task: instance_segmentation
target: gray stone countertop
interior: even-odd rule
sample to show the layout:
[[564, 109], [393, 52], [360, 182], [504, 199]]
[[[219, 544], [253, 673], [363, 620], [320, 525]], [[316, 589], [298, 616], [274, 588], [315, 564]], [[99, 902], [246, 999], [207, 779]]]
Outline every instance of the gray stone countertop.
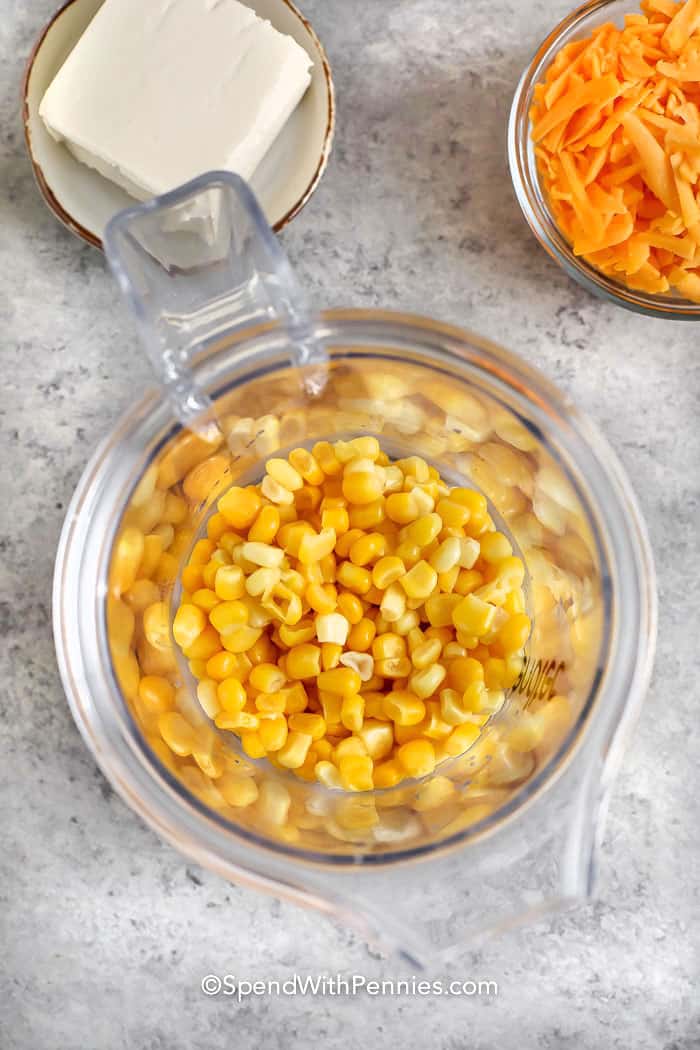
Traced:
[[51, 573], [64, 510], [93, 447], [149, 377], [100, 254], [69, 235], [45, 208], [32, 181], [18, 115], [19, 83], [25, 59], [54, 2], [0, 0], [0, 321], [3, 393], [0, 408], [0, 780], [3, 802], [0, 835], [0, 1044], [4, 1050], [221, 1050], [225, 1047], [400, 1046], [408, 1050], [489, 1050], [493, 1048], [685, 1050], [700, 1046], [698, 1011], [699, 958], [698, 623], [700, 452], [700, 335], [693, 325], [644, 319], [593, 299], [556, 268], [534, 242], [513, 199], [506, 162], [505, 128], [510, 99], [521, 71], [544, 34], [572, 7], [568, 0], [304, 0], [334, 66], [339, 108], [334, 155], [320, 190], [282, 238], [301, 278], [321, 305], [380, 306], [429, 314], [493, 337], [538, 366], [596, 420], [629, 472], [650, 529], [659, 574], [660, 630], [655, 677], [614, 791], [600, 864], [599, 901], [574, 913], [508, 935], [460, 958], [450, 972], [499, 982], [498, 997], [442, 1000], [435, 998], [252, 998], [242, 1005], [200, 993], [200, 979], [209, 972], [260, 977], [319, 972], [388, 975], [390, 964], [370, 954], [362, 942], [319, 916], [228, 883], [189, 864], [148, 830], [110, 789], [83, 744], [70, 716], [55, 664], [50, 618]]

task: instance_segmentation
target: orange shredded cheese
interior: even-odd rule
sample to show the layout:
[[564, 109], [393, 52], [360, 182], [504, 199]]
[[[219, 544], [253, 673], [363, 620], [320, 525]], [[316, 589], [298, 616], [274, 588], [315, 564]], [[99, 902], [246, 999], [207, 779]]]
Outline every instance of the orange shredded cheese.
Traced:
[[578, 256], [629, 288], [659, 294], [673, 291], [700, 304], [700, 0], [642, 0], [640, 13], [627, 15], [622, 29], [609, 22], [596, 28], [588, 38], [565, 44], [549, 67], [544, 82], [536, 85], [530, 117], [538, 168], [555, 220]]

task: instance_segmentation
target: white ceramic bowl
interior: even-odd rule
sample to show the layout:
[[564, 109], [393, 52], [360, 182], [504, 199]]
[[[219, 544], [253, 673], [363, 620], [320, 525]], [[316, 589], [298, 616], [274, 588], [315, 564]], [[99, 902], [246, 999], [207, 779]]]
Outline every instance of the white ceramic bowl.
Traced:
[[[26, 142], [37, 183], [48, 206], [71, 231], [101, 249], [103, 228], [116, 212], [135, 203], [124, 191], [92, 169], [76, 160], [67, 148], [50, 136], [38, 114], [41, 99], [53, 78], [104, 0], [68, 0], [43, 29], [28, 59], [23, 84], [23, 114]], [[335, 119], [334, 92], [331, 70], [323, 48], [312, 27], [290, 0], [250, 0], [248, 5], [280, 31], [293, 37], [307, 52], [314, 63], [311, 83], [304, 97], [254, 174], [251, 185], [273, 230], [279, 231], [298, 213], [312, 195], [326, 167], [331, 150]]]

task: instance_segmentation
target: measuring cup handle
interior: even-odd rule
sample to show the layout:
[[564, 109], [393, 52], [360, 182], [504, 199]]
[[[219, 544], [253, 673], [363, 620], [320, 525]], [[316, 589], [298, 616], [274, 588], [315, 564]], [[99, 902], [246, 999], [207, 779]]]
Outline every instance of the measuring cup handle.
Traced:
[[214, 340], [263, 322], [281, 325], [288, 334], [290, 361], [300, 368], [325, 360], [325, 353], [313, 337], [312, 311], [288, 260], [248, 185], [237, 175], [224, 171], [205, 173], [173, 191], [118, 213], [109, 223], [104, 234], [105, 253], [156, 374], [183, 425], [196, 426], [205, 418], [213, 419], [212, 403], [198, 384], [193, 364], [198, 353]]

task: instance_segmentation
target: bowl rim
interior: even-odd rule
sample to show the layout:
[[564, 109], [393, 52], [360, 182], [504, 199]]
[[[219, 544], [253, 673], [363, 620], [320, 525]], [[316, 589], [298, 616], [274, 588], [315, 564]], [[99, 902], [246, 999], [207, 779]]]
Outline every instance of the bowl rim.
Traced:
[[[78, 237], [97, 248], [103, 250], [102, 238], [86, 227], [67, 211], [56, 196], [42, 167], [34, 154], [31, 137], [30, 122], [32, 116], [29, 103], [29, 88], [36, 60], [49, 34], [57, 22], [72, 5], [83, 0], [67, 0], [54, 13], [39, 32], [26, 61], [21, 83], [21, 111], [25, 143], [35, 180], [45, 203], [63, 225]], [[332, 150], [336, 119], [336, 106], [334, 80], [328, 56], [313, 26], [292, 0], [280, 0], [303, 25], [318, 50], [326, 91], [327, 115], [321, 151], [315, 171], [301, 194], [281, 218], [272, 225], [273, 233], [279, 233], [305, 207], [315, 191], [327, 167]]]
[[700, 305], [683, 298], [670, 295], [655, 295], [628, 288], [623, 284], [608, 277], [583, 259], [575, 255], [551, 213], [541, 188], [531, 145], [529, 112], [533, 90], [560, 47], [563, 38], [577, 29], [583, 30], [587, 19], [620, 2], [620, 0], [587, 0], [555, 25], [542, 41], [522, 74], [515, 91], [510, 110], [507, 133], [508, 164], [514, 192], [525, 219], [541, 247], [571, 277], [590, 292], [598, 297], [643, 315], [674, 320], [700, 320]]

